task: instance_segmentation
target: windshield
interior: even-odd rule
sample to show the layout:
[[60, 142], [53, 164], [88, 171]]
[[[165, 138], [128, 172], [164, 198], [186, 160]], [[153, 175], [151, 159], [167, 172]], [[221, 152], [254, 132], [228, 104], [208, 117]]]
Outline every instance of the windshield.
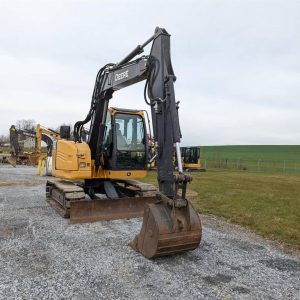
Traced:
[[140, 116], [136, 115], [122, 114], [117, 114], [115, 118], [116, 129], [117, 143], [117, 150], [143, 151], [145, 149], [144, 140], [144, 125], [143, 120]]
[[184, 148], [183, 155], [184, 153], [184, 162], [187, 163], [198, 163], [198, 161], [200, 157], [200, 148], [194, 147], [190, 148]]

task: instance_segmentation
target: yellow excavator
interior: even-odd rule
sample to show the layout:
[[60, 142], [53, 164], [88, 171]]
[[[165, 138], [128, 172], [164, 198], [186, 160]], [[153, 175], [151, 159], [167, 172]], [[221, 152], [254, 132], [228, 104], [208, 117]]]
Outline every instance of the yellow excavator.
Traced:
[[188, 147], [181, 147], [182, 160], [183, 168], [184, 170], [195, 171], [205, 171], [205, 168], [202, 167], [200, 160], [200, 147], [198, 146], [192, 146]]
[[[52, 171], [53, 179], [48, 180], [46, 186], [47, 199], [66, 217], [70, 217], [70, 223], [78, 223], [143, 216], [143, 224], [140, 232], [130, 243], [131, 247], [146, 257], [151, 258], [192, 250], [198, 247], [201, 239], [201, 223], [197, 212], [186, 198], [187, 184], [192, 180], [191, 176], [183, 173], [181, 162], [180, 143], [181, 135], [178, 114], [179, 102], [175, 101], [174, 83], [176, 79], [172, 67], [170, 53], [170, 36], [165, 29], [157, 27], [154, 34], [144, 43], [138, 46], [118, 63], [107, 64], [98, 71], [89, 112], [84, 120], [76, 122], [74, 126], [74, 141], [70, 141], [70, 128], [63, 126], [60, 131], [60, 139], [54, 141], [52, 153]], [[144, 99], [151, 109], [154, 141], [155, 141], [158, 190], [152, 185], [135, 180], [146, 176], [148, 160], [148, 141], [144, 111], [109, 107], [109, 102], [115, 91], [134, 84], [142, 80], [146, 81], [144, 91]], [[90, 128], [87, 142], [82, 141], [83, 126], [90, 121]], [[173, 150], [175, 146], [178, 160], [178, 174], [173, 173]], [[150, 54], [137, 57], [149, 43], [152, 43]]]

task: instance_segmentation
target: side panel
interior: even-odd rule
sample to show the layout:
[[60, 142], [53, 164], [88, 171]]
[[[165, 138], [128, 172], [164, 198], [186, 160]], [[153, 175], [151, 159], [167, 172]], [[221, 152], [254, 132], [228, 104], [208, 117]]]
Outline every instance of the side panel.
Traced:
[[58, 140], [55, 149], [53, 149], [52, 154], [53, 160], [52, 175], [56, 177], [68, 179], [84, 179], [91, 178], [91, 171], [92, 167], [91, 162], [91, 155], [90, 150], [88, 145], [84, 143], [75, 143], [72, 141], [62, 140]]
[[62, 170], [77, 171], [79, 167], [78, 165], [77, 148], [75, 143], [71, 141], [63, 140], [61, 140], [57, 142], [56, 156], [56, 169], [58, 170]]

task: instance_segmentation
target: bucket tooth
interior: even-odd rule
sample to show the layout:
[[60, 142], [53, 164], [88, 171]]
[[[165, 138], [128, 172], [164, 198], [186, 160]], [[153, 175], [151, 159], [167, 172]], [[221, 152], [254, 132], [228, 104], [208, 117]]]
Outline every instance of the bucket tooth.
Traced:
[[188, 201], [186, 207], [178, 208], [169, 206], [168, 201], [164, 200], [154, 204], [148, 204], [145, 209], [142, 227], [140, 233], [129, 244], [134, 250], [140, 252], [145, 258], [153, 258], [193, 250], [197, 248], [201, 240], [201, 235], [202, 231], [200, 219], [198, 214], [190, 203]]

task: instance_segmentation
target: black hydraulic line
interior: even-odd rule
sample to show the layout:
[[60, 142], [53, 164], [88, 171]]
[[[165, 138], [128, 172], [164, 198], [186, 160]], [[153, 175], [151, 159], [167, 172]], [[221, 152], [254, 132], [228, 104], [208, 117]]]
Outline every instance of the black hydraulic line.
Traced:
[[147, 99], [147, 94], [149, 82], [148, 77], [144, 87], [144, 99], [146, 104], [150, 106], [151, 106], [150, 100]]
[[53, 140], [48, 135], [44, 134], [42, 134], [42, 138], [41, 136], [42, 141], [46, 143], [47, 147], [47, 156], [51, 156], [52, 154], [53, 144]]
[[108, 64], [107, 64], [99, 70], [97, 74], [95, 83], [92, 97], [90, 110], [86, 117], [83, 121], [77, 121], [74, 126], [74, 136], [75, 142], [80, 142], [82, 139], [81, 135], [82, 131], [82, 127], [92, 119], [95, 110], [97, 105], [97, 99], [101, 94], [101, 90], [103, 83], [103, 72], [108, 68], [114, 66], [114, 64], [110, 63]]
[[150, 120], [148, 113], [146, 110], [141, 110], [144, 112], [145, 112], [147, 119], [148, 125], [149, 135], [150, 139], [152, 139], [152, 135], [151, 131]]

